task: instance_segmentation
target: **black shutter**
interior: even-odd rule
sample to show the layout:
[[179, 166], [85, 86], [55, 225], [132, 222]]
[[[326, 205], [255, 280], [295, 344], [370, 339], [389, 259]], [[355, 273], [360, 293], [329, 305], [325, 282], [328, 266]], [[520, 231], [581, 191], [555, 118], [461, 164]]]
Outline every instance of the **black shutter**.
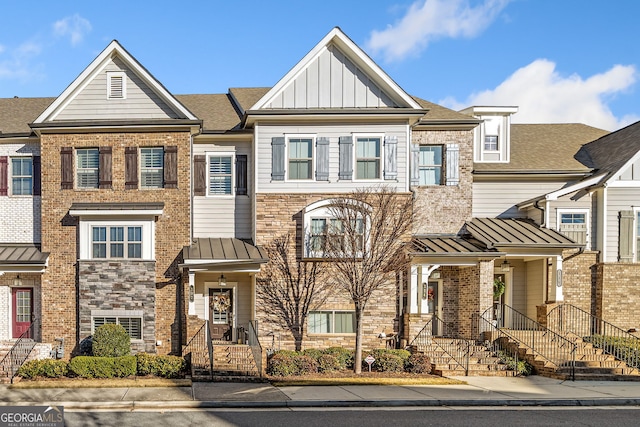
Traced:
[[8, 196], [8, 156], [0, 156], [0, 196]]
[[125, 190], [132, 190], [138, 188], [138, 147], [125, 147]]
[[236, 195], [247, 195], [248, 188], [247, 183], [248, 183], [247, 164], [247, 155], [236, 155]]
[[108, 146], [99, 148], [99, 189], [112, 189], [112, 147]]
[[61, 189], [73, 189], [74, 179], [73, 156], [73, 147], [62, 147], [60, 152], [61, 154]]
[[41, 195], [41, 156], [35, 156], [32, 158], [32, 162], [33, 170], [32, 168], [33, 176], [33, 196], [37, 196]]

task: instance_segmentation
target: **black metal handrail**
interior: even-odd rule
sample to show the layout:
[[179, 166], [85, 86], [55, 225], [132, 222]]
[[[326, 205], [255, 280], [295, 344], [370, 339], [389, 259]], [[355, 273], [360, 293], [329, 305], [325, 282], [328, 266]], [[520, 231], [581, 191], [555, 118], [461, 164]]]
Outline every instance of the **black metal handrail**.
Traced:
[[209, 321], [207, 320], [194, 335], [182, 351], [182, 355], [188, 360], [192, 374], [196, 371], [206, 371], [208, 376], [212, 377], [213, 373], [213, 350], [209, 333]]
[[[510, 370], [514, 370], [518, 374], [520, 373], [518, 369], [518, 362], [520, 357], [516, 347], [515, 351], [509, 344], [509, 337], [500, 329], [496, 327], [493, 323], [483, 318], [479, 313], [472, 313], [472, 335], [478, 343], [484, 346], [493, 356], [498, 358], [504, 364], [508, 365]], [[513, 363], [509, 363], [505, 356], [510, 357]]]
[[640, 368], [640, 338], [588, 312], [568, 303], [562, 303], [548, 312], [547, 317], [547, 328], [566, 334], [572, 334], [586, 342], [589, 342], [606, 353], [612, 355], [617, 359], [624, 361], [629, 367]]
[[499, 304], [486, 310], [480, 317], [492, 324], [508, 337], [527, 346], [532, 352], [559, 368], [567, 367], [570, 371], [571, 380], [575, 380], [575, 373], [576, 343], [551, 330], [509, 306], [504, 304]]
[[[434, 315], [427, 323], [411, 342], [410, 346], [415, 346], [418, 351], [425, 351], [429, 346], [433, 345], [453, 360], [456, 366], [464, 370], [466, 375], [468, 374], [471, 349], [471, 341], [457, 336], [452, 324], [448, 324], [441, 319]], [[439, 338], [434, 341], [434, 337]]]
[[250, 347], [260, 376], [261, 378], [263, 374], [262, 365], [262, 347], [259, 341], [258, 334], [258, 321], [254, 320], [249, 322], [249, 327], [247, 332], [248, 344]]
[[0, 372], [5, 372], [12, 383], [14, 378], [17, 374], [19, 369], [26, 360], [36, 345], [34, 338], [37, 327], [39, 324], [39, 319], [36, 318], [31, 322], [29, 326], [20, 336], [6, 355], [0, 362]]

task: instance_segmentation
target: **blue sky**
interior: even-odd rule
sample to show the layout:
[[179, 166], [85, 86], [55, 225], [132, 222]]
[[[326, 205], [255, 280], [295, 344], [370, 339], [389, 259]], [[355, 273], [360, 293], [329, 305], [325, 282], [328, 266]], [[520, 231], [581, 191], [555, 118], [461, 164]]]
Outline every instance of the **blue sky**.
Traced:
[[520, 108], [513, 122], [581, 122], [612, 131], [640, 119], [639, 69], [640, 2], [633, 0], [599, 1], [567, 0], [367, 0], [280, 1], [248, 0], [237, 2], [215, 0], [203, 1], [55, 1], [25, 0], [3, 4], [0, 31], [0, 97], [58, 96], [112, 39], [116, 39], [174, 94], [223, 93], [230, 87], [272, 86], [332, 28], [338, 26], [370, 55], [399, 85], [412, 94], [457, 110], [472, 105], [515, 105]]

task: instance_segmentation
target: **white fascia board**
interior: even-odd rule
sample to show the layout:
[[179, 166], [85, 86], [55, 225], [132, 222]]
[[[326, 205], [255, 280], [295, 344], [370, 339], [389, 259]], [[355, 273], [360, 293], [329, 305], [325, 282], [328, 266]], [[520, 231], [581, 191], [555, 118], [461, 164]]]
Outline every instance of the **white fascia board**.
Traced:
[[369, 75], [374, 78], [374, 82], [379, 83], [382, 89], [386, 88], [392, 92], [410, 108], [419, 109], [423, 108], [396, 83], [357, 45], [344, 34], [339, 27], [335, 27], [282, 78], [249, 110], [257, 110], [263, 108], [272, 101], [274, 97], [278, 94], [303, 71], [305, 70], [308, 65], [327, 49], [331, 42], [335, 43], [356, 65], [361, 67]]
[[576, 191], [598, 184], [602, 179], [604, 175], [596, 175], [570, 186], [562, 188], [553, 192], [545, 194], [545, 199], [549, 201], [557, 200], [558, 198]]
[[134, 58], [114, 39], [83, 71], [56, 99], [53, 103], [38, 116], [34, 123], [43, 123], [49, 120], [53, 120], [61, 110], [63, 106], [69, 103], [91, 79], [90, 78], [95, 75], [106, 66], [108, 60], [113, 57], [118, 56], [129, 67], [149, 86], [163, 99], [173, 108], [183, 114], [185, 118], [192, 120], [197, 120], [197, 118], [179, 102]]
[[514, 114], [518, 112], [518, 106], [472, 106], [459, 111], [460, 113], [472, 115], [473, 116], [481, 114], [490, 115], [509, 115]]
[[163, 214], [163, 209], [153, 210], [106, 210], [102, 209], [90, 210], [83, 210], [79, 209], [77, 210], [70, 210], [69, 213], [71, 216], [80, 217], [98, 216], [103, 217], [123, 217], [127, 216], [132, 217], [150, 217], [159, 216]]
[[616, 178], [624, 171], [628, 168], [632, 166], [636, 161], [640, 160], [640, 150], [635, 155], [630, 158], [623, 166], [614, 173], [610, 175], [610, 177], [605, 181], [604, 186], [623, 186], [625, 185], [618, 185], [613, 183], [617, 182]]

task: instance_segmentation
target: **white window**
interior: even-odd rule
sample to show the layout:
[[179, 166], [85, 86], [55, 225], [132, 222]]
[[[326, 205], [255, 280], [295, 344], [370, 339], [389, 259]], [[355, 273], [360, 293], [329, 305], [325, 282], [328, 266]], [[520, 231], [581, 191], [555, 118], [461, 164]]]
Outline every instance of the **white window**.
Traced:
[[107, 99], [126, 99], [126, 74], [123, 72], [107, 72]]
[[32, 157], [20, 157], [16, 158], [12, 158], [11, 161], [12, 185], [11, 189], [13, 195], [32, 195], [33, 191], [33, 161]]
[[498, 135], [485, 135], [484, 140], [484, 151], [498, 151], [499, 147], [499, 143]]
[[419, 185], [441, 185], [442, 183], [443, 145], [421, 145], [419, 149]]
[[313, 167], [314, 163], [313, 159], [314, 155], [314, 136], [287, 136], [288, 154], [288, 180], [309, 180], [313, 178]]
[[588, 211], [584, 210], [575, 210], [558, 210], [558, 231], [559, 231], [577, 243], [584, 244], [588, 244]]
[[208, 183], [208, 195], [233, 195], [233, 191], [234, 159], [233, 154], [219, 153], [208, 155], [208, 168], [209, 172]]
[[355, 311], [331, 311], [313, 311], [309, 312], [308, 321], [308, 334], [350, 334], [355, 333]]
[[92, 258], [96, 259], [103, 258], [119, 258], [138, 259], [142, 258], [142, 226], [96, 226], [92, 226]]
[[383, 136], [354, 135], [355, 141], [355, 179], [362, 180], [376, 180], [382, 178], [382, 146]]
[[154, 147], [152, 148], [140, 148], [140, 155], [141, 185], [142, 188], [163, 188], [164, 166], [164, 151], [162, 147]]
[[99, 150], [96, 148], [88, 148], [84, 149], [76, 149], [76, 155], [77, 187], [80, 188], [98, 188], [99, 180]]
[[142, 315], [137, 316], [105, 315], [99, 316], [92, 316], [92, 334], [99, 327], [106, 324], [119, 324], [124, 328], [132, 340], [136, 340], [138, 341], [143, 339], [142, 322]]

